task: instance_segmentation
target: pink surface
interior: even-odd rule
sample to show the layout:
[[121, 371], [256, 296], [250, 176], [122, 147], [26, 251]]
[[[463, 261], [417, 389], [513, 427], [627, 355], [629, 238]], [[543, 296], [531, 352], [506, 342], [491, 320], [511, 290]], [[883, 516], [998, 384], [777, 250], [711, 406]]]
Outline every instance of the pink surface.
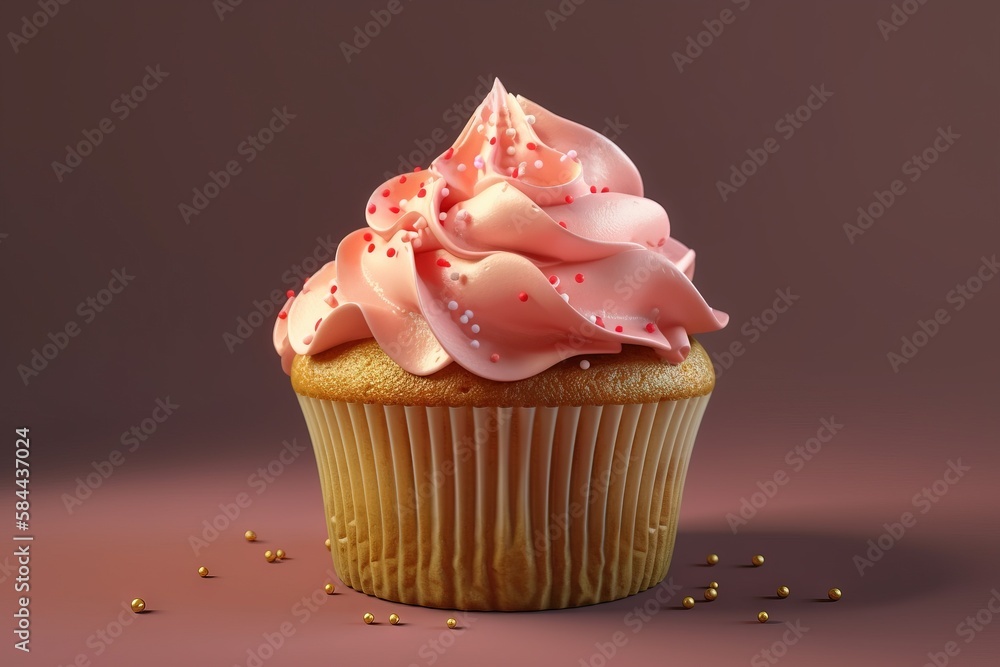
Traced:
[[[280, 450], [236, 463], [207, 459], [188, 467], [166, 466], [158, 453], [132, 461], [69, 516], [58, 496], [72, 490], [73, 479], [54, 479], [36, 494], [32, 603], [34, 649], [26, 664], [70, 665], [80, 654], [93, 665], [246, 665], [267, 634], [294, 629], [263, 665], [520, 665], [772, 664], [761, 651], [772, 650], [787, 665], [920, 665], [951, 640], [960, 648], [953, 665], [986, 664], [1000, 649], [1000, 623], [984, 626], [968, 644], [955, 626], [985, 608], [997, 588], [995, 511], [984, 499], [992, 492], [997, 455], [976, 448], [975, 437], [958, 433], [939, 451], [905, 433], [889, 448], [877, 424], [850, 423], [804, 465], [785, 463], [785, 454], [814, 434], [820, 424], [787, 425], [780, 431], [749, 437], [715, 424], [711, 408], [689, 472], [678, 542], [668, 579], [680, 587], [675, 593], [665, 586], [621, 601], [573, 610], [530, 613], [464, 613], [411, 607], [377, 600], [337, 584], [337, 594], [327, 598], [320, 589], [333, 576], [330, 554], [325, 550], [321, 499], [311, 450], [280, 468], [273, 463]], [[860, 577], [852, 560], [907, 510], [918, 519], [886, 554]], [[782, 469], [789, 478], [735, 536], [724, 517]], [[243, 491], [252, 502], [196, 557], [188, 540]], [[912, 496], [942, 477], [950, 459], [970, 468], [924, 515]], [[95, 634], [100, 628], [115, 635], [122, 603], [143, 596], [152, 612], [121, 617], [133, 621], [110, 644]], [[700, 597], [710, 579], [721, 582], [719, 599], [708, 604]], [[281, 547], [290, 555], [284, 563], [268, 564], [262, 552]], [[844, 598], [836, 603], [819, 600], [832, 585], [844, 589]], [[268, 484], [254, 470], [270, 465], [280, 473]], [[773, 599], [775, 588], [783, 583], [793, 590], [789, 600]], [[798, 625], [802, 637], [786, 647], [782, 638], [795, 639], [786, 622]], [[692, 611], [679, 608], [685, 594], [700, 600]], [[761, 569], [747, 566], [755, 552], [767, 557]], [[759, 610], [768, 610], [772, 620], [764, 626], [754, 620]], [[719, 566], [703, 565], [709, 551], [722, 556]], [[449, 615], [460, 619], [461, 631], [446, 630]], [[260, 538], [252, 545], [241, 537], [248, 527]], [[205, 564], [214, 577], [201, 580], [195, 571]], [[617, 638], [616, 655], [605, 663], [600, 651], [610, 652]], [[376, 615], [374, 627], [362, 623], [365, 611]], [[403, 619], [398, 627], [386, 622], [393, 611]], [[891, 466], [872, 465], [887, 456], [895, 461]]]

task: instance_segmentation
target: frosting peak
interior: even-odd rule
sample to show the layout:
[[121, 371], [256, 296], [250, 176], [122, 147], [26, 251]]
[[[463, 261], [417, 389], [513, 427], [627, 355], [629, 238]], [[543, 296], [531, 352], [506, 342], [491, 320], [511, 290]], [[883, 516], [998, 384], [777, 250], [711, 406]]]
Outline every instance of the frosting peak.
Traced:
[[336, 260], [323, 267], [286, 303], [275, 325], [274, 343], [287, 373], [294, 354], [314, 354], [351, 340], [373, 337], [399, 366], [416, 375], [430, 375], [453, 361], [484, 378], [509, 381], [527, 378], [572, 355], [620, 352], [622, 344], [648, 345], [673, 364], [683, 361], [689, 350], [688, 335], [723, 328], [729, 316], [710, 308], [692, 284], [695, 253], [670, 237], [668, 214], [656, 203], [644, 198], [639, 171], [619, 147], [599, 133], [555, 115], [527, 99], [508, 94], [498, 79], [452, 146], [427, 168], [386, 180], [371, 196], [366, 207], [367, 228], [350, 233], [338, 247]]

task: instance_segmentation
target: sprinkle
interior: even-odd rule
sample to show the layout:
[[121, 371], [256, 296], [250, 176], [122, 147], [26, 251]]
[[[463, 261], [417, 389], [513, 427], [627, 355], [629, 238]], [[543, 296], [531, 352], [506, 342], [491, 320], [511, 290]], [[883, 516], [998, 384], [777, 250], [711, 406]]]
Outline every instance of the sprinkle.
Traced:
[[590, 362], [587, 360], [581, 360], [579, 365], [581, 369], [586, 370], [590, 369]]
[[426, 189], [422, 188], [418, 191], [418, 192], [417, 196], [422, 198], [423, 197], [426, 195]]
[[563, 300], [568, 303], [570, 299], [570, 297], [568, 293], [561, 293], [560, 295]]
[[395, 256], [396, 252], [396, 250], [395, 249], [390, 247], [386, 252], [387, 256], [391, 258], [391, 257]]
[[371, 241], [373, 237], [371, 233], [366, 231], [363, 235], [363, 239], [366, 241]]
[[652, 323], [647, 323], [645, 326], [645, 330], [649, 333], [654, 333], [656, 329], [655, 330], [655, 325]]
[[413, 171], [416, 172], [420, 172], [422, 169], [422, 167], [418, 166], [416, 167], [414, 167]]
[[567, 156], [571, 159], [576, 159], [577, 155], [577, 151], [573, 150], [571, 150], [567, 152]]
[[474, 323], [471, 327], [471, 331], [474, 333], [479, 333], [481, 329], [479, 325]]
[[525, 121], [529, 124], [533, 124], [536, 122], [536, 118], [533, 114], [529, 114], [525, 116]]
[[571, 195], [566, 195], [565, 200], [567, 204], [569, 204], [573, 203], [574, 199]]
[[447, 213], [443, 212], [441, 212], [440, 214], [439, 212], [438, 218], [441, 222], [442, 221], [446, 220], [447, 216]]
[[584, 282], [584, 277], [582, 273], [579, 273], [575, 275], [575, 282], [580, 283]]
[[484, 165], [484, 161], [483, 161], [482, 157], [477, 155], [474, 159], [473, 163], [476, 168], [478, 169], [482, 169]]
[[467, 210], [462, 209], [456, 215], [456, 222], [464, 222], [470, 219], [471, 217]]
[[460, 278], [460, 274], [457, 272], [453, 272], [449, 275], [450, 279], [454, 281], [458, 281]]
[[287, 312], [283, 310], [279, 312], [278, 317], [283, 320], [287, 318]]
[[593, 193], [597, 193], [598, 191], [596, 186], [595, 185], [591, 185], [593, 186], [590, 186], [590, 192]]
[[442, 157], [446, 160], [451, 158], [454, 153], [454, 147], [450, 147], [444, 154]]
[[413, 239], [412, 244], [414, 248], [420, 248], [422, 245], [422, 239], [418, 237]]
[[507, 155], [514, 155], [515, 153], [515, 149], [513, 146], [509, 146], [506, 150]]
[[330, 288], [330, 293], [333, 294], [337, 292], [338, 286], [336, 285], [331, 285]]
[[468, 317], [464, 315], [461, 315], [459, 319], [462, 324], [468, 324]]
[[457, 302], [453, 300], [448, 302], [447, 306], [449, 310], [453, 311], [457, 310], [458, 306]]
[[375, 245], [373, 244], [369, 244], [367, 251], [370, 253], [374, 251], [375, 247]]
[[397, 214], [400, 212], [400, 208], [397, 206], [391, 206], [389, 209], [392, 213]]
[[286, 291], [286, 297], [291, 298], [292, 298], [295, 296], [295, 292], [293, 290], [290, 290]]
[[516, 129], [512, 128], [508, 128], [505, 132], [506, 136], [510, 137], [514, 137], [516, 134]]
[[563, 221], [559, 221], [558, 224], [564, 228], [568, 228], [567, 224]]
[[494, 363], [498, 362], [500, 358], [499, 354], [495, 353], [493, 353], [490, 357], [490, 361]]
[[376, 206], [375, 204], [371, 204], [368, 208], [367, 210], [369, 214], [374, 214], [376, 211]]
[[462, 163], [458, 165], [457, 170], [457, 171], [462, 172], [466, 171], [467, 166], [463, 163]]
[[491, 137], [489, 142], [491, 146], [492, 145], [495, 145], [496, 141], [496, 137], [494, 136], [495, 137]]
[[523, 302], [526, 302], [528, 299], [528, 295], [527, 293], [522, 291], [518, 295], [518, 299]]
[[438, 258], [436, 262], [438, 266], [445, 267], [449, 267], [451, 266], [449, 262], [444, 258]]
[[324, 297], [324, 301], [329, 307], [334, 308], [336, 305], [336, 298], [331, 294]]
[[597, 319], [596, 315], [592, 315], [594, 314], [588, 316], [588, 320], [589, 320], [591, 324], [596, 324], [596, 319]]
[[615, 327], [615, 331], [620, 333], [623, 332], [623, 328], [620, 324]]
[[390, 189], [387, 188], [383, 190], [381, 194], [383, 197], [387, 197], [389, 196], [391, 192]]
[[400, 200], [399, 205], [400, 207], [405, 206], [408, 202], [408, 200], [404, 198]]
[[558, 286], [559, 282], [560, 282], [558, 277], [552, 274], [549, 278], [549, 282], [554, 286]]
[[497, 114], [494, 112], [489, 115], [488, 121], [490, 125], [495, 125], [496, 123], [497, 118]]
[[543, 161], [539, 159], [540, 160], [535, 160], [533, 164], [536, 169], [541, 169], [544, 165]]
[[536, 150], [537, 146], [534, 142], [527, 142], [526, 146], [528, 150]]
[[401, 175], [399, 179], [400, 184], [401, 183], [405, 183], [406, 181], [407, 180], [405, 175]]
[[473, 311], [469, 310], [464, 311], [464, 315], [471, 319], [474, 315]]
[[513, 178], [517, 178], [519, 169], [518, 167], [514, 167], [511, 171], [511, 177]]
[[606, 193], [610, 191], [610, 188], [606, 186], [604, 188], [603, 186], [600, 192], [602, 193]]
[[479, 124], [477, 127], [477, 132], [482, 133], [484, 130], [484, 126], [483, 124]]
[[471, 347], [475, 348], [473, 349], [477, 349], [480, 347], [480, 343], [477, 339], [472, 339], [470, 342]]
[[442, 197], [446, 197], [450, 195], [450, 190], [446, 187], [441, 190], [441, 195]]
[[303, 339], [303, 344], [306, 345], [310, 345], [314, 338], [315, 337], [311, 334], [307, 334]]
[[322, 322], [322, 318], [321, 318], [317, 320], [314, 326], [314, 331], [317, 330]]

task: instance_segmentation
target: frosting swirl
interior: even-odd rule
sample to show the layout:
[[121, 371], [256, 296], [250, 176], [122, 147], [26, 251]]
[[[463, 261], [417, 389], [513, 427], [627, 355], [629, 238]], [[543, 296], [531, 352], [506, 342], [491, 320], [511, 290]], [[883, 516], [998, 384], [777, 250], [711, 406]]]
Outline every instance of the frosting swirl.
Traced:
[[643, 197], [641, 177], [629, 158], [603, 135], [552, 113], [522, 97], [509, 95], [498, 79], [457, 140], [428, 167], [390, 179], [372, 193], [366, 208], [367, 227], [350, 233], [338, 247], [335, 261], [323, 266], [283, 308], [274, 328], [274, 343], [287, 373], [296, 354], [312, 355], [352, 340], [373, 337], [397, 364], [415, 375], [429, 375], [454, 362], [484, 378], [511, 382], [535, 375], [569, 356], [620, 352], [622, 344], [649, 346], [671, 363], [683, 362], [690, 348], [688, 335], [723, 328], [729, 316], [710, 308], [693, 285], [694, 252], [670, 237], [668, 216], [660, 205]]

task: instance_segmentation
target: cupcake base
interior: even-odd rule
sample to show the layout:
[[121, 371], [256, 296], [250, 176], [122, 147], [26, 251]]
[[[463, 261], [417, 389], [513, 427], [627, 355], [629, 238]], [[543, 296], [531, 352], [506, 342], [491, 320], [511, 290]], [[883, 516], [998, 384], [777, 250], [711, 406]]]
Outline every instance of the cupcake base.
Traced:
[[665, 578], [672, 553], [685, 475], [695, 437], [711, 393], [684, 399], [636, 404], [546, 407], [431, 407], [353, 403], [298, 396], [315, 449], [335, 567], [342, 580], [356, 590], [401, 603], [468, 610], [534, 610], [572, 607], [619, 599], [651, 587]]

